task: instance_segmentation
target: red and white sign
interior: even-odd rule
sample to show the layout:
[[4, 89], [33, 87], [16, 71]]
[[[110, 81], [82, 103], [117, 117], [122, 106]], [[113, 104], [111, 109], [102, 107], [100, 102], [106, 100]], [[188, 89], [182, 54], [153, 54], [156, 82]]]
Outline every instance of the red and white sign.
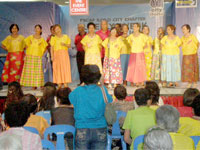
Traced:
[[70, 15], [89, 15], [89, 13], [88, 0], [70, 0]]

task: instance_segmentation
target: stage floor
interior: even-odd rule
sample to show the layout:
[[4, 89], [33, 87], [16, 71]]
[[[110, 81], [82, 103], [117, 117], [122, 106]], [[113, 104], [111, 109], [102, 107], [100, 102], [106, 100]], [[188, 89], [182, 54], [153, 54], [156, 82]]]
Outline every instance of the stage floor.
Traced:
[[[179, 86], [174, 88], [162, 88], [161, 86], [160, 94], [163, 96], [178, 95], [182, 95], [187, 88], [187, 87], [186, 83], [179, 83]], [[30, 93], [38, 97], [41, 97], [42, 95], [42, 90], [40, 90], [42, 89], [32, 90], [32, 88], [23, 87], [24, 94]], [[133, 95], [136, 89], [137, 89], [136, 87], [126, 86], [128, 95]], [[4, 89], [0, 91], [0, 96], [3, 97], [7, 96], [7, 92], [8, 86], [4, 86], [3, 88]], [[79, 82], [72, 82], [74, 83], [70, 83], [69, 86], [72, 90], [76, 88], [78, 83]], [[112, 94], [113, 94], [113, 89], [109, 89], [109, 93]], [[197, 86], [197, 87], [200, 91], [200, 81]]]

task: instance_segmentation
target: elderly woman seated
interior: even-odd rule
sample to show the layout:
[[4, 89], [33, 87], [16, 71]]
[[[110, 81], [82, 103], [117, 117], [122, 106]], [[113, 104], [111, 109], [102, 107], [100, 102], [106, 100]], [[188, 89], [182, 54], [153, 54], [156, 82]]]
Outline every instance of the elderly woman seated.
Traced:
[[172, 140], [170, 136], [166, 130], [165, 132], [165, 130], [155, 126], [155, 127], [149, 129], [147, 133], [144, 137], [144, 150], [171, 150], [173, 149], [173, 145]]
[[173, 149], [176, 150], [191, 150], [195, 149], [193, 140], [189, 137], [184, 135], [185, 134], [177, 133], [177, 132], [179, 128], [179, 119], [180, 115], [178, 111], [175, 107], [169, 105], [166, 105], [159, 107], [156, 112], [156, 119], [157, 125], [163, 129], [165, 129], [170, 135], [172, 139], [173, 143]]

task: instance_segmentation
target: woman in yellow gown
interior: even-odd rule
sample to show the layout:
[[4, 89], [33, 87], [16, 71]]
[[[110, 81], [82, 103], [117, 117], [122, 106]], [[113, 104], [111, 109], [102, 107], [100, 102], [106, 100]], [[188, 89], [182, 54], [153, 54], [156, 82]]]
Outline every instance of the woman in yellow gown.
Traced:
[[44, 84], [44, 76], [42, 66], [42, 57], [45, 51], [48, 44], [47, 43], [41, 36], [42, 32], [42, 26], [40, 25], [35, 25], [35, 34], [33, 35], [28, 36], [25, 40], [26, 48], [26, 53], [24, 66], [20, 82], [21, 85], [26, 86], [32, 87], [35, 89], [38, 87], [42, 87]]
[[126, 79], [128, 67], [129, 59], [130, 55], [131, 47], [127, 40], [129, 28], [127, 24], [124, 24], [122, 27], [123, 34], [120, 36], [123, 42], [123, 46], [121, 51], [120, 60], [121, 58], [121, 63], [123, 78], [124, 85], [127, 85], [127, 83]]
[[100, 54], [102, 46], [101, 47], [102, 41], [99, 35], [95, 34], [95, 30], [96, 26], [94, 23], [90, 22], [87, 26], [88, 30], [88, 34], [81, 40], [81, 44], [82, 44], [85, 51], [85, 57], [84, 64], [89, 64], [96, 65], [99, 67], [101, 74], [102, 72], [102, 67], [101, 58], [101, 54]]
[[175, 29], [176, 29], [174, 25], [168, 25], [167, 27], [167, 31], [168, 35], [164, 36], [161, 41], [162, 53], [162, 57], [161, 74], [161, 78], [164, 87], [167, 86], [167, 82], [169, 83], [168, 86], [169, 87], [175, 86], [179, 85], [176, 83], [181, 80], [181, 76], [180, 59], [180, 51], [181, 41], [179, 37], [175, 35]]
[[133, 28], [133, 33], [128, 36], [127, 39], [127, 40], [131, 47], [131, 51], [129, 61], [128, 67], [126, 80], [130, 82], [131, 82], [132, 87], [134, 82], [137, 86], [144, 86], [144, 82], [145, 82], [147, 78], [145, 61], [144, 48], [146, 47], [147, 43], [146, 44], [147, 40], [146, 35], [140, 33], [140, 24], [138, 23], [134, 23]]
[[160, 43], [162, 38], [164, 37], [165, 33], [164, 29], [162, 27], [158, 28], [157, 35], [158, 36], [154, 39], [153, 48], [154, 46], [153, 51], [152, 65], [151, 67], [151, 79], [154, 80], [160, 81], [161, 77], [161, 55], [162, 57], [161, 52], [161, 43]]
[[65, 88], [66, 87], [69, 85], [67, 84], [71, 82], [71, 74], [70, 61], [68, 52], [68, 48], [72, 47], [71, 46], [71, 42], [70, 38], [66, 35], [62, 34], [62, 30], [60, 24], [59, 26], [58, 24], [54, 26], [55, 34], [55, 36], [51, 38], [50, 42], [51, 46], [51, 53], [53, 65], [53, 82], [58, 84], [60, 88], [64, 83]]
[[188, 82], [188, 88], [192, 86], [193, 83], [193, 87], [196, 88], [197, 84], [198, 79], [199, 81], [199, 70], [198, 53], [199, 42], [197, 38], [192, 34], [190, 32], [191, 29], [189, 25], [187, 24], [186, 24], [182, 26], [182, 31], [184, 35], [181, 39], [182, 43], [182, 50], [183, 54], [182, 65], [182, 82]]
[[103, 65], [104, 83], [107, 83], [109, 88], [113, 87], [112, 86], [112, 84], [114, 84], [114, 88], [117, 84], [121, 84], [123, 83], [123, 79], [121, 65], [120, 56], [121, 50], [123, 46], [123, 42], [121, 38], [122, 37], [118, 37], [117, 39], [117, 32], [116, 28], [112, 28], [111, 31], [110, 36], [104, 40], [102, 44], [105, 49], [105, 56]]
[[151, 72], [152, 56], [152, 50], [153, 40], [151, 36], [149, 36], [150, 30], [148, 26], [146, 25], [144, 25], [142, 30], [143, 34], [147, 36], [147, 45], [146, 45], [144, 50], [145, 58], [146, 66], [147, 80], [151, 80]]

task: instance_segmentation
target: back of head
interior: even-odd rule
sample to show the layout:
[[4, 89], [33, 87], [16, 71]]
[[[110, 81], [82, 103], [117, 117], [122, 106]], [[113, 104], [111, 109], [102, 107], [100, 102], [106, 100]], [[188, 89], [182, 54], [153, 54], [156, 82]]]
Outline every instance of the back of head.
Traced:
[[24, 126], [24, 125], [27, 121], [30, 115], [30, 114], [27, 103], [26, 103], [22, 101], [18, 102], [13, 102], [7, 105], [7, 108], [5, 110], [5, 121], [9, 126], [10, 127], [20, 127]]
[[169, 132], [177, 132], [179, 128], [179, 119], [180, 115], [177, 109], [174, 107], [170, 105], [164, 105], [160, 107], [156, 110], [156, 121], [158, 126], [168, 131]]
[[158, 104], [160, 94], [160, 90], [159, 87], [156, 82], [152, 81], [147, 81], [146, 84], [145, 89], [149, 90], [151, 99], [152, 100], [152, 104], [155, 104], [153, 105]]
[[143, 106], [147, 105], [148, 100], [150, 100], [150, 94], [148, 90], [143, 88], [139, 88], [141, 89], [137, 89], [134, 94], [134, 95], [137, 105], [142, 106], [143, 104]]
[[54, 107], [55, 101], [54, 102], [54, 98], [56, 95], [56, 88], [55, 84], [51, 83], [52, 82], [47, 82], [44, 87], [43, 95], [41, 99], [40, 100], [40, 106], [39, 110], [49, 110]]
[[97, 65], [84, 65], [81, 70], [81, 74], [80, 76], [82, 80], [86, 85], [91, 84], [95, 84], [99, 82], [101, 75], [99, 68]]
[[195, 97], [193, 101], [192, 106], [194, 113], [196, 116], [200, 116], [200, 95], [199, 95]]
[[22, 101], [26, 102], [28, 106], [30, 113], [35, 113], [38, 105], [37, 104], [37, 100], [35, 96], [31, 94], [27, 94], [23, 96]]
[[114, 92], [114, 96], [119, 100], [124, 100], [126, 98], [127, 94], [126, 88], [124, 86], [120, 85], [119, 85], [115, 87]]
[[144, 137], [144, 150], [172, 150], [173, 148], [173, 143], [171, 138], [167, 131], [165, 131], [165, 130], [158, 127], [152, 127], [154, 128], [150, 128], [147, 133]]
[[56, 94], [56, 85], [54, 83], [48, 82], [47, 82], [44, 87], [43, 93], [43, 97], [49, 98], [47, 97], [55, 96]]
[[23, 149], [22, 144], [21, 137], [19, 135], [13, 134], [5, 134], [2, 136], [0, 136], [0, 149], [3, 150], [21, 150]]
[[7, 101], [10, 102], [15, 101], [19, 101], [23, 96], [23, 92], [19, 83], [15, 81], [10, 83], [9, 82], [8, 86]]
[[184, 92], [183, 97], [183, 102], [184, 106], [188, 106], [191, 107], [194, 99], [196, 96], [200, 94], [199, 90], [195, 88], [189, 88]]
[[56, 89], [57, 84], [50, 82], [46, 82], [44, 86], [45, 87], [50, 86], [55, 88]]
[[64, 88], [58, 89], [57, 94], [57, 98], [60, 103], [61, 104], [70, 105], [71, 104], [69, 100], [69, 97], [68, 97], [71, 91], [71, 89], [67, 87], [68, 88]]

